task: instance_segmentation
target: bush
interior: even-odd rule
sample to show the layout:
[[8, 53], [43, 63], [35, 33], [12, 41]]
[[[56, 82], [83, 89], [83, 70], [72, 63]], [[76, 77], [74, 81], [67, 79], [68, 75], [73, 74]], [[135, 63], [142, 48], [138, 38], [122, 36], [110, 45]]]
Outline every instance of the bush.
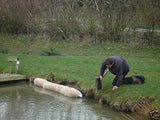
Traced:
[[0, 47], [0, 53], [3, 53], [8, 54], [9, 52], [9, 48], [7, 46], [4, 46]]
[[[158, 38], [153, 30], [160, 27], [160, 7], [159, 9], [160, 2], [157, 0], [117, 0], [119, 1], [111, 0], [57, 0], [46, 0], [48, 1], [40, 0], [33, 1], [31, 0], [27, 1], [23, 0], [22, 1], [16, 0], [9, 0], [5, 1], [1, 1], [0, 8], [0, 32], [6, 33], [19, 34], [34, 34], [38, 35], [41, 34], [45, 34], [49, 35], [52, 39], [57, 40], [66, 40], [68, 39], [72, 41], [92, 41], [92, 42], [96, 41], [104, 42], [108, 41], [115, 42], [122, 42], [126, 40], [124, 39], [128, 39], [126, 33], [126, 26], [134, 29], [138, 27], [143, 27], [149, 29], [148, 32], [140, 33], [140, 36], [136, 36], [131, 39], [133, 42], [137, 42], [137, 38], [143, 38], [144, 42], [150, 43], [154, 41], [154, 39]], [[132, 34], [132, 30], [131, 33], [128, 28], [129, 34]]]
[[26, 1], [22, 2], [20, 2], [16, 0], [14, 1], [10, 0], [8, 1], [3, 1], [0, 5], [0, 32], [3, 33], [21, 34], [24, 33], [30, 33], [34, 31], [38, 28], [36, 24], [35, 25], [35, 20], [32, 13], [30, 8], [26, 6], [28, 6], [28, 4], [32, 5], [31, 4], [30, 2], [27, 3]]
[[0, 22], [0, 31], [3, 33], [11, 33], [15, 34], [22, 33], [26, 33], [27, 31], [27, 25], [26, 27], [25, 23], [24, 23], [20, 20], [21, 21], [16, 20], [18, 19], [5, 17], [5, 19], [1, 19]]

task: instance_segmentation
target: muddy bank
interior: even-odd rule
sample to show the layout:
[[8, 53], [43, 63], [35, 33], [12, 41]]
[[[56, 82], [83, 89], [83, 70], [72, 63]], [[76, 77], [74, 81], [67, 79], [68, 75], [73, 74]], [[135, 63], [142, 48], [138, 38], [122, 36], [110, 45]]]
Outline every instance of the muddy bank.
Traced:
[[[138, 119], [142, 118], [148, 120], [146, 119], [150, 119], [149, 112], [150, 114], [150, 111], [154, 110], [151, 104], [156, 98], [151, 98], [147, 97], [143, 99], [139, 100], [131, 101], [127, 101], [127, 100], [122, 103], [118, 103], [118, 100], [116, 103], [116, 101], [114, 102], [110, 100], [111, 99], [101, 93], [101, 91], [96, 90], [96, 86], [95, 88], [85, 88], [81, 87], [79, 83], [76, 80], [74, 81], [69, 80], [65, 79], [63, 80], [57, 81], [53, 80], [49, 80], [47, 81], [51, 81], [51, 82], [59, 84], [68, 86], [73, 87], [77, 89], [82, 92], [83, 96], [87, 98], [91, 98], [97, 100], [98, 103], [101, 104], [107, 105], [114, 109], [115, 110], [128, 113], [133, 113], [137, 116], [137, 120]], [[33, 77], [32, 80], [33, 82]]]
[[97, 103], [98, 101], [100, 105], [101, 104], [107, 105], [114, 109], [115, 110], [127, 113], [131, 113], [134, 114], [135, 118], [140, 119], [144, 119], [149, 120], [151, 119], [149, 115], [150, 112], [154, 110], [153, 105], [152, 107], [152, 102], [155, 102], [153, 101], [157, 99], [155, 98], [146, 97], [143, 99], [141, 99], [133, 101], [129, 101], [127, 100], [122, 103], [118, 103], [118, 100], [117, 102], [115, 101], [116, 102], [111, 101], [108, 97], [102, 94], [100, 90], [98, 91], [95, 85], [95, 88], [84, 88], [79, 85], [77, 81], [72, 81], [65, 79], [66, 80], [62, 80], [58, 82], [56, 82], [56, 83], [65, 85], [73, 87], [81, 91], [84, 97], [91, 98], [97, 100]]

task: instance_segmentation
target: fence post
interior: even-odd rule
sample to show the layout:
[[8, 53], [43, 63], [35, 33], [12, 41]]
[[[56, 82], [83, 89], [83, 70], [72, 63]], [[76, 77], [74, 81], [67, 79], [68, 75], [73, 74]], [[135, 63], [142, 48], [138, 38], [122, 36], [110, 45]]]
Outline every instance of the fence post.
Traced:
[[12, 67], [12, 62], [15, 61], [16, 63], [15, 70], [15, 74], [17, 74], [19, 62], [19, 58], [17, 57], [8, 57], [9, 65], [9, 73], [11, 74], [12, 69], [11, 71]]

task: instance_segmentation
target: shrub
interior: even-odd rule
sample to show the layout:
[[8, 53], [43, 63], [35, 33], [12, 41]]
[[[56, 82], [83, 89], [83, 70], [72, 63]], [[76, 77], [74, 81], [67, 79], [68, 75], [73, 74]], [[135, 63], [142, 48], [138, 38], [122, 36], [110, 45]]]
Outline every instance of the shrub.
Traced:
[[0, 32], [3, 33], [22, 34], [20, 33], [29, 33], [34, 32], [32, 31], [36, 29], [39, 27], [35, 27], [35, 20], [33, 16], [33, 14], [28, 6], [28, 4], [32, 5], [31, 1], [29, 2], [23, 1], [25, 2], [19, 2], [18, 0], [12, 1], [13, 0], [9, 0], [7, 1], [3, 1], [0, 5]]
[[7, 46], [3, 46], [1, 47], [0, 48], [0, 53], [8, 53], [9, 52], [9, 48]]

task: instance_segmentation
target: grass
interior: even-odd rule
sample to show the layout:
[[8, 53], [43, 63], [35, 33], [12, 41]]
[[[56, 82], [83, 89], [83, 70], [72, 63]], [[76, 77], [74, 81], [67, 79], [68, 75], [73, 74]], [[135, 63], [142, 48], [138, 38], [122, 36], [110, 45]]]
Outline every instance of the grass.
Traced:
[[[46, 75], [51, 72], [54, 74], [56, 81], [65, 79], [78, 81], [78, 82], [82, 88], [87, 89], [91, 88], [95, 89], [95, 76], [99, 75], [99, 71], [101, 64], [105, 58], [110, 56], [117, 55], [124, 57], [128, 62], [130, 66], [130, 73], [126, 76], [139, 75], [144, 75], [146, 79], [146, 83], [142, 85], [124, 85], [120, 86], [117, 90], [111, 91], [112, 87], [111, 83], [115, 76], [110, 73], [105, 77], [102, 83], [103, 88], [100, 93], [110, 99], [113, 103], [115, 102], [119, 104], [124, 103], [130, 101], [142, 100], [146, 98], [156, 98], [152, 105], [156, 108], [160, 110], [160, 79], [159, 81], [160, 75], [160, 47], [150, 46], [145, 45], [143, 46], [138, 46], [130, 45], [119, 43], [106, 43], [100, 44], [83, 42], [77, 43], [66, 41], [50, 41], [46, 39], [39, 38], [35, 38], [32, 42], [32, 44], [29, 44], [31, 38], [22, 36], [18, 37], [8, 36], [4, 36], [2, 35], [0, 39], [1, 47], [7, 45], [10, 50], [8, 54], [4, 53], [4, 54], [0, 53], [0, 72], [8, 73], [8, 67], [7, 56], [15, 56], [20, 57], [20, 62], [19, 69], [18, 73], [27, 75], [28, 77], [32, 76], [45, 78]], [[43, 50], [53, 46], [53, 50], [60, 54], [56, 56], [45, 56], [40, 54], [45, 51]], [[27, 46], [24, 53], [23, 49], [26, 44]], [[14, 71], [15, 62], [12, 66]], [[29, 54], [23, 54], [27, 52]]]

